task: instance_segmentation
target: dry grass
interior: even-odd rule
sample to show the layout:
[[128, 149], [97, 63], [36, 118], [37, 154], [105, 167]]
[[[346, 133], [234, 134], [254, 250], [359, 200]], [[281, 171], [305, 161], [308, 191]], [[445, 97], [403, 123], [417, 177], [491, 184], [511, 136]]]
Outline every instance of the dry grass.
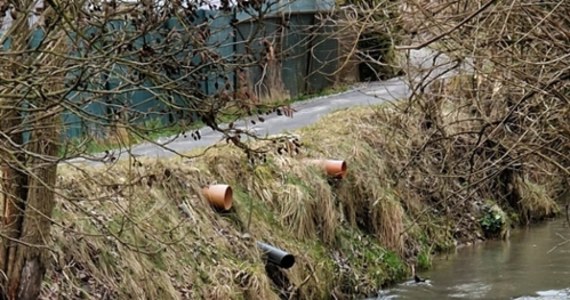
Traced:
[[[91, 170], [81, 174], [74, 173], [72, 178], [65, 176], [61, 183], [63, 189], [72, 193], [73, 200], [63, 202], [59, 218], [64, 228], [55, 230], [56, 245], [61, 248], [58, 256], [54, 257], [57, 267], [52, 280], [65, 280], [67, 284], [56, 285], [67, 290], [62, 296], [91, 296], [97, 298], [104, 297], [95, 293], [108, 289], [111, 298], [123, 298], [127, 296], [136, 298], [157, 299], [195, 298], [201, 295], [211, 299], [227, 299], [235, 297], [237, 293], [256, 293], [270, 300], [273, 295], [252, 240], [243, 238], [232, 222], [218, 216], [204, 201], [198, 192], [203, 178], [202, 171], [190, 166], [156, 163], [143, 168], [133, 169], [131, 174], [121, 169], [103, 173], [97, 170]], [[122, 185], [116, 181], [133, 183], [128, 185]]]
[[[472, 69], [472, 74], [438, 82], [410, 99], [417, 106], [416, 113], [424, 113], [429, 124], [436, 132], [431, 143], [439, 145], [445, 161], [460, 161], [448, 155], [455, 146], [448, 141], [453, 138], [465, 145], [464, 154], [467, 165], [455, 164], [449, 175], [455, 176], [468, 174], [464, 183], [469, 193], [461, 195], [467, 203], [474, 196], [482, 196], [514, 209], [523, 222], [544, 218], [557, 210], [552, 199], [563, 198], [570, 168], [569, 150], [570, 144], [568, 92], [570, 87], [567, 39], [568, 31], [564, 25], [570, 9], [568, 1], [558, 1], [555, 6], [545, 5], [540, 1], [522, 2], [464, 1], [401, 1], [402, 26], [420, 36], [437, 36], [442, 38], [434, 41], [439, 51], [448, 56], [462, 60]], [[504, 36], [522, 36], [506, 44]], [[462, 23], [470, 13], [474, 15], [472, 21]], [[457, 30], [446, 32], [461, 24]]]
[[517, 180], [518, 184], [517, 185], [519, 197], [520, 198], [519, 205], [520, 214], [523, 222], [528, 223], [535, 221], [544, 219], [544, 218], [553, 216], [559, 212], [560, 210], [558, 205], [551, 197], [544, 186], [541, 186], [534, 183], [525, 181], [519, 178]]
[[[192, 161], [177, 158], [159, 161], [143, 160], [141, 166], [134, 167], [126, 161], [110, 169], [85, 169], [81, 171], [61, 168], [59, 186], [61, 193], [55, 219], [54, 235], [53, 268], [44, 287], [44, 297], [87, 298], [206, 299], [277, 299], [280, 292], [306, 299], [325, 299], [332, 293], [338, 297], [369, 293], [385, 283], [403, 278], [407, 272], [402, 260], [413, 264], [418, 255], [448, 248], [454, 239], [463, 240], [473, 236], [479, 229], [477, 219], [465, 217], [477, 214], [476, 206], [468, 205], [487, 192], [467, 194], [458, 183], [459, 178], [437, 174], [439, 146], [426, 146], [425, 116], [413, 110], [405, 115], [404, 104], [339, 111], [326, 117], [318, 123], [299, 132], [303, 145], [299, 155], [292, 151], [282, 156], [273, 151], [252, 165], [239, 150], [229, 147], [217, 148]], [[287, 282], [276, 286], [268, 276], [260, 253], [254, 245], [258, 239], [288, 250], [297, 256], [297, 265], [283, 272]], [[524, 215], [535, 218], [556, 212], [555, 205], [536, 184], [515, 181]], [[217, 182], [231, 184], [234, 188], [234, 206], [229, 213], [218, 213], [208, 206], [200, 193], [201, 186]], [[303, 159], [314, 157], [345, 159], [350, 167], [348, 175], [343, 181], [330, 181], [319, 168], [305, 165]], [[445, 147], [451, 164], [462, 167], [464, 140], [452, 140]], [[281, 145], [268, 143], [266, 147], [277, 148]]]

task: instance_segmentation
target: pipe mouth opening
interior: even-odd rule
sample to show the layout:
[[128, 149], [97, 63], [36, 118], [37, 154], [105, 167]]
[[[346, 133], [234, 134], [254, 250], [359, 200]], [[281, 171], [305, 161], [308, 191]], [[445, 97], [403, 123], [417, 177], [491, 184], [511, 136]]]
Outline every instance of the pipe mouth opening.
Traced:
[[339, 179], [341, 179], [345, 177], [347, 172], [347, 165], [346, 161], [342, 160], [338, 160], [334, 161], [330, 161], [329, 164], [330, 166], [329, 175]]
[[224, 203], [223, 205], [225, 210], [227, 210], [231, 209], [233, 200], [233, 191], [231, 187], [232, 186], [228, 186], [225, 192], [224, 197]]
[[344, 177], [346, 175], [347, 171], [347, 163], [344, 161], [342, 161], [341, 166], [341, 170], [339, 176]]
[[295, 263], [295, 257], [291, 254], [286, 254], [282, 259], [280, 265], [282, 268], [287, 269], [291, 268]]

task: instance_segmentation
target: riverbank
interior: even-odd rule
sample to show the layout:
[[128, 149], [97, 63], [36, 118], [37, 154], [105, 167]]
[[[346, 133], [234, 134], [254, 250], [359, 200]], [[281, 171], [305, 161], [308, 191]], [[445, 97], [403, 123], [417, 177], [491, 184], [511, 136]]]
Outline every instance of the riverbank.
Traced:
[[426, 282], [416, 284], [412, 279], [382, 291], [378, 297], [373, 297], [368, 300], [391, 299], [416, 299], [429, 300], [452, 299], [497, 299], [538, 300], [570, 299], [570, 290], [567, 279], [570, 273], [567, 267], [570, 258], [567, 254], [570, 250], [570, 232], [565, 218], [557, 218], [529, 226], [514, 229], [508, 241], [493, 240], [462, 248], [435, 258], [432, 268], [421, 273], [423, 278], [427, 278]]
[[[108, 169], [87, 167], [80, 171], [73, 166], [60, 167], [59, 203], [54, 216], [52, 266], [46, 277], [43, 297], [115, 299], [119, 298], [174, 299], [275, 299], [281, 297], [306, 299], [347, 298], [374, 294], [381, 286], [408, 278], [411, 264], [420, 269], [430, 267], [432, 254], [452, 248], [459, 244], [489, 237], [504, 236], [510, 225], [527, 218], [539, 219], [556, 214], [557, 206], [544, 188], [524, 178], [510, 178], [508, 184], [515, 202], [501, 201], [504, 190], [489, 186], [488, 190], [472, 193], [462, 178], [433, 176], [431, 171], [443, 157], [452, 162], [464, 160], [465, 150], [459, 142], [442, 157], [438, 145], [426, 143], [433, 137], [433, 130], [425, 126], [425, 117], [415, 109], [387, 105], [347, 109], [328, 115], [317, 123], [298, 131], [300, 147], [287, 139], [277, 143], [258, 142], [258, 146], [270, 147], [273, 151], [251, 162], [235, 147], [221, 146], [196, 159], [170, 158], [160, 160], [145, 158], [135, 163], [126, 160]], [[200, 195], [201, 186], [214, 182], [231, 184], [234, 189], [234, 204], [231, 212], [221, 213], [213, 210]], [[289, 270], [267, 268], [255, 241], [264, 241], [296, 255], [296, 264]], [[349, 170], [344, 180], [330, 180], [319, 169], [305, 164], [303, 158], [346, 159]]]

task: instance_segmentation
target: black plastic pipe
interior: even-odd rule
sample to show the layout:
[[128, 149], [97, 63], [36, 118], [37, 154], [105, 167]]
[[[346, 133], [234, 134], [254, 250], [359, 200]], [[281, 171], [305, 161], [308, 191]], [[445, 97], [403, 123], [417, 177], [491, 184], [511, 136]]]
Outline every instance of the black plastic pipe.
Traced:
[[266, 254], [268, 261], [282, 268], [287, 269], [291, 267], [295, 264], [295, 258], [293, 255], [282, 250], [262, 242], [257, 242], [258, 247]]

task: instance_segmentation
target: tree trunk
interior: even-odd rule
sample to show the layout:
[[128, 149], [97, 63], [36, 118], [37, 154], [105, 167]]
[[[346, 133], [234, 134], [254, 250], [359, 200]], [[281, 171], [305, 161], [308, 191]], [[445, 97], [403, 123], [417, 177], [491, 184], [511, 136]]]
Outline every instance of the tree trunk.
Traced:
[[47, 248], [49, 244], [52, 211], [55, 205], [54, 189], [56, 182], [56, 176], [57, 166], [55, 162], [49, 162], [49, 159], [53, 159], [58, 153], [57, 141], [58, 137], [57, 120], [57, 114], [35, 123], [30, 143], [30, 152], [41, 155], [45, 157], [35, 157], [31, 159], [27, 190], [26, 206], [21, 229], [20, 242], [16, 245], [15, 250], [10, 252], [9, 260], [8, 285], [8, 299], [35, 300], [39, 296], [42, 280], [46, 270]]
[[[47, 250], [50, 242], [51, 215], [55, 204], [54, 190], [56, 182], [57, 163], [55, 159], [58, 155], [60, 107], [56, 104], [59, 99], [54, 95], [46, 98], [45, 91], [53, 91], [63, 87], [63, 75], [61, 71], [57, 72], [64, 58], [49, 53], [60, 53], [65, 50], [65, 34], [53, 38], [57, 33], [51, 31], [53, 39], [45, 40], [41, 51], [25, 53], [32, 31], [27, 20], [27, 15], [16, 18], [7, 33], [12, 39], [11, 48], [4, 50], [14, 53], [10, 61], [0, 67], [0, 75], [12, 82], [0, 88], [0, 160], [2, 175], [0, 186], [3, 212], [0, 230], [0, 299], [21, 300], [38, 299], [41, 289], [41, 285], [46, 269]], [[29, 66], [39, 66], [52, 70], [50, 76], [38, 84], [25, 79]], [[23, 103], [27, 103], [36, 110], [31, 111], [24, 117], [22, 113]], [[23, 11], [33, 3], [29, 0], [20, 1], [19, 11]], [[30, 132], [30, 140], [24, 143], [23, 135], [24, 130]], [[3, 95], [12, 95], [9, 99]]]
[[[20, 235], [25, 207], [25, 201], [27, 193], [26, 187], [28, 178], [23, 169], [24, 166], [19, 166], [25, 161], [22, 152], [12, 146], [12, 142], [20, 145], [23, 143], [21, 134], [10, 134], [10, 128], [16, 128], [21, 123], [16, 109], [6, 113], [0, 112], [0, 130], [12, 140], [6, 139], [4, 143], [0, 146], [0, 157], [4, 165], [2, 169], [3, 175], [0, 185], [3, 197], [3, 217], [1, 225], [3, 235], [0, 245], [0, 268], [4, 274], [8, 274], [8, 270], [10, 270], [13, 263], [10, 259], [13, 255], [16, 249], [16, 244]], [[1, 275], [0, 280], [1, 295], [7, 293], [4, 289], [7, 285], [7, 278]]]
[[[0, 181], [0, 190], [2, 194], [2, 204], [3, 212], [0, 230], [2, 234], [0, 244], [0, 270], [4, 273], [0, 277], [0, 298], [6, 299], [7, 275], [14, 262], [11, 258], [15, 254], [17, 242], [20, 236], [27, 194], [27, 177], [25, 169], [25, 154], [22, 150], [23, 138], [21, 131], [22, 117], [19, 107], [19, 99], [11, 98], [4, 98], [3, 95], [20, 94], [21, 84], [18, 79], [25, 62], [21, 61], [22, 57], [17, 55], [14, 59], [7, 60], [0, 68], [0, 77], [12, 80], [0, 87], [0, 130], [2, 134], [0, 138], [0, 161], [2, 165], [2, 177]], [[29, 31], [29, 27], [25, 19], [20, 16], [12, 21], [12, 25], [6, 34], [12, 38], [12, 46], [4, 51], [17, 52], [25, 50]]]

